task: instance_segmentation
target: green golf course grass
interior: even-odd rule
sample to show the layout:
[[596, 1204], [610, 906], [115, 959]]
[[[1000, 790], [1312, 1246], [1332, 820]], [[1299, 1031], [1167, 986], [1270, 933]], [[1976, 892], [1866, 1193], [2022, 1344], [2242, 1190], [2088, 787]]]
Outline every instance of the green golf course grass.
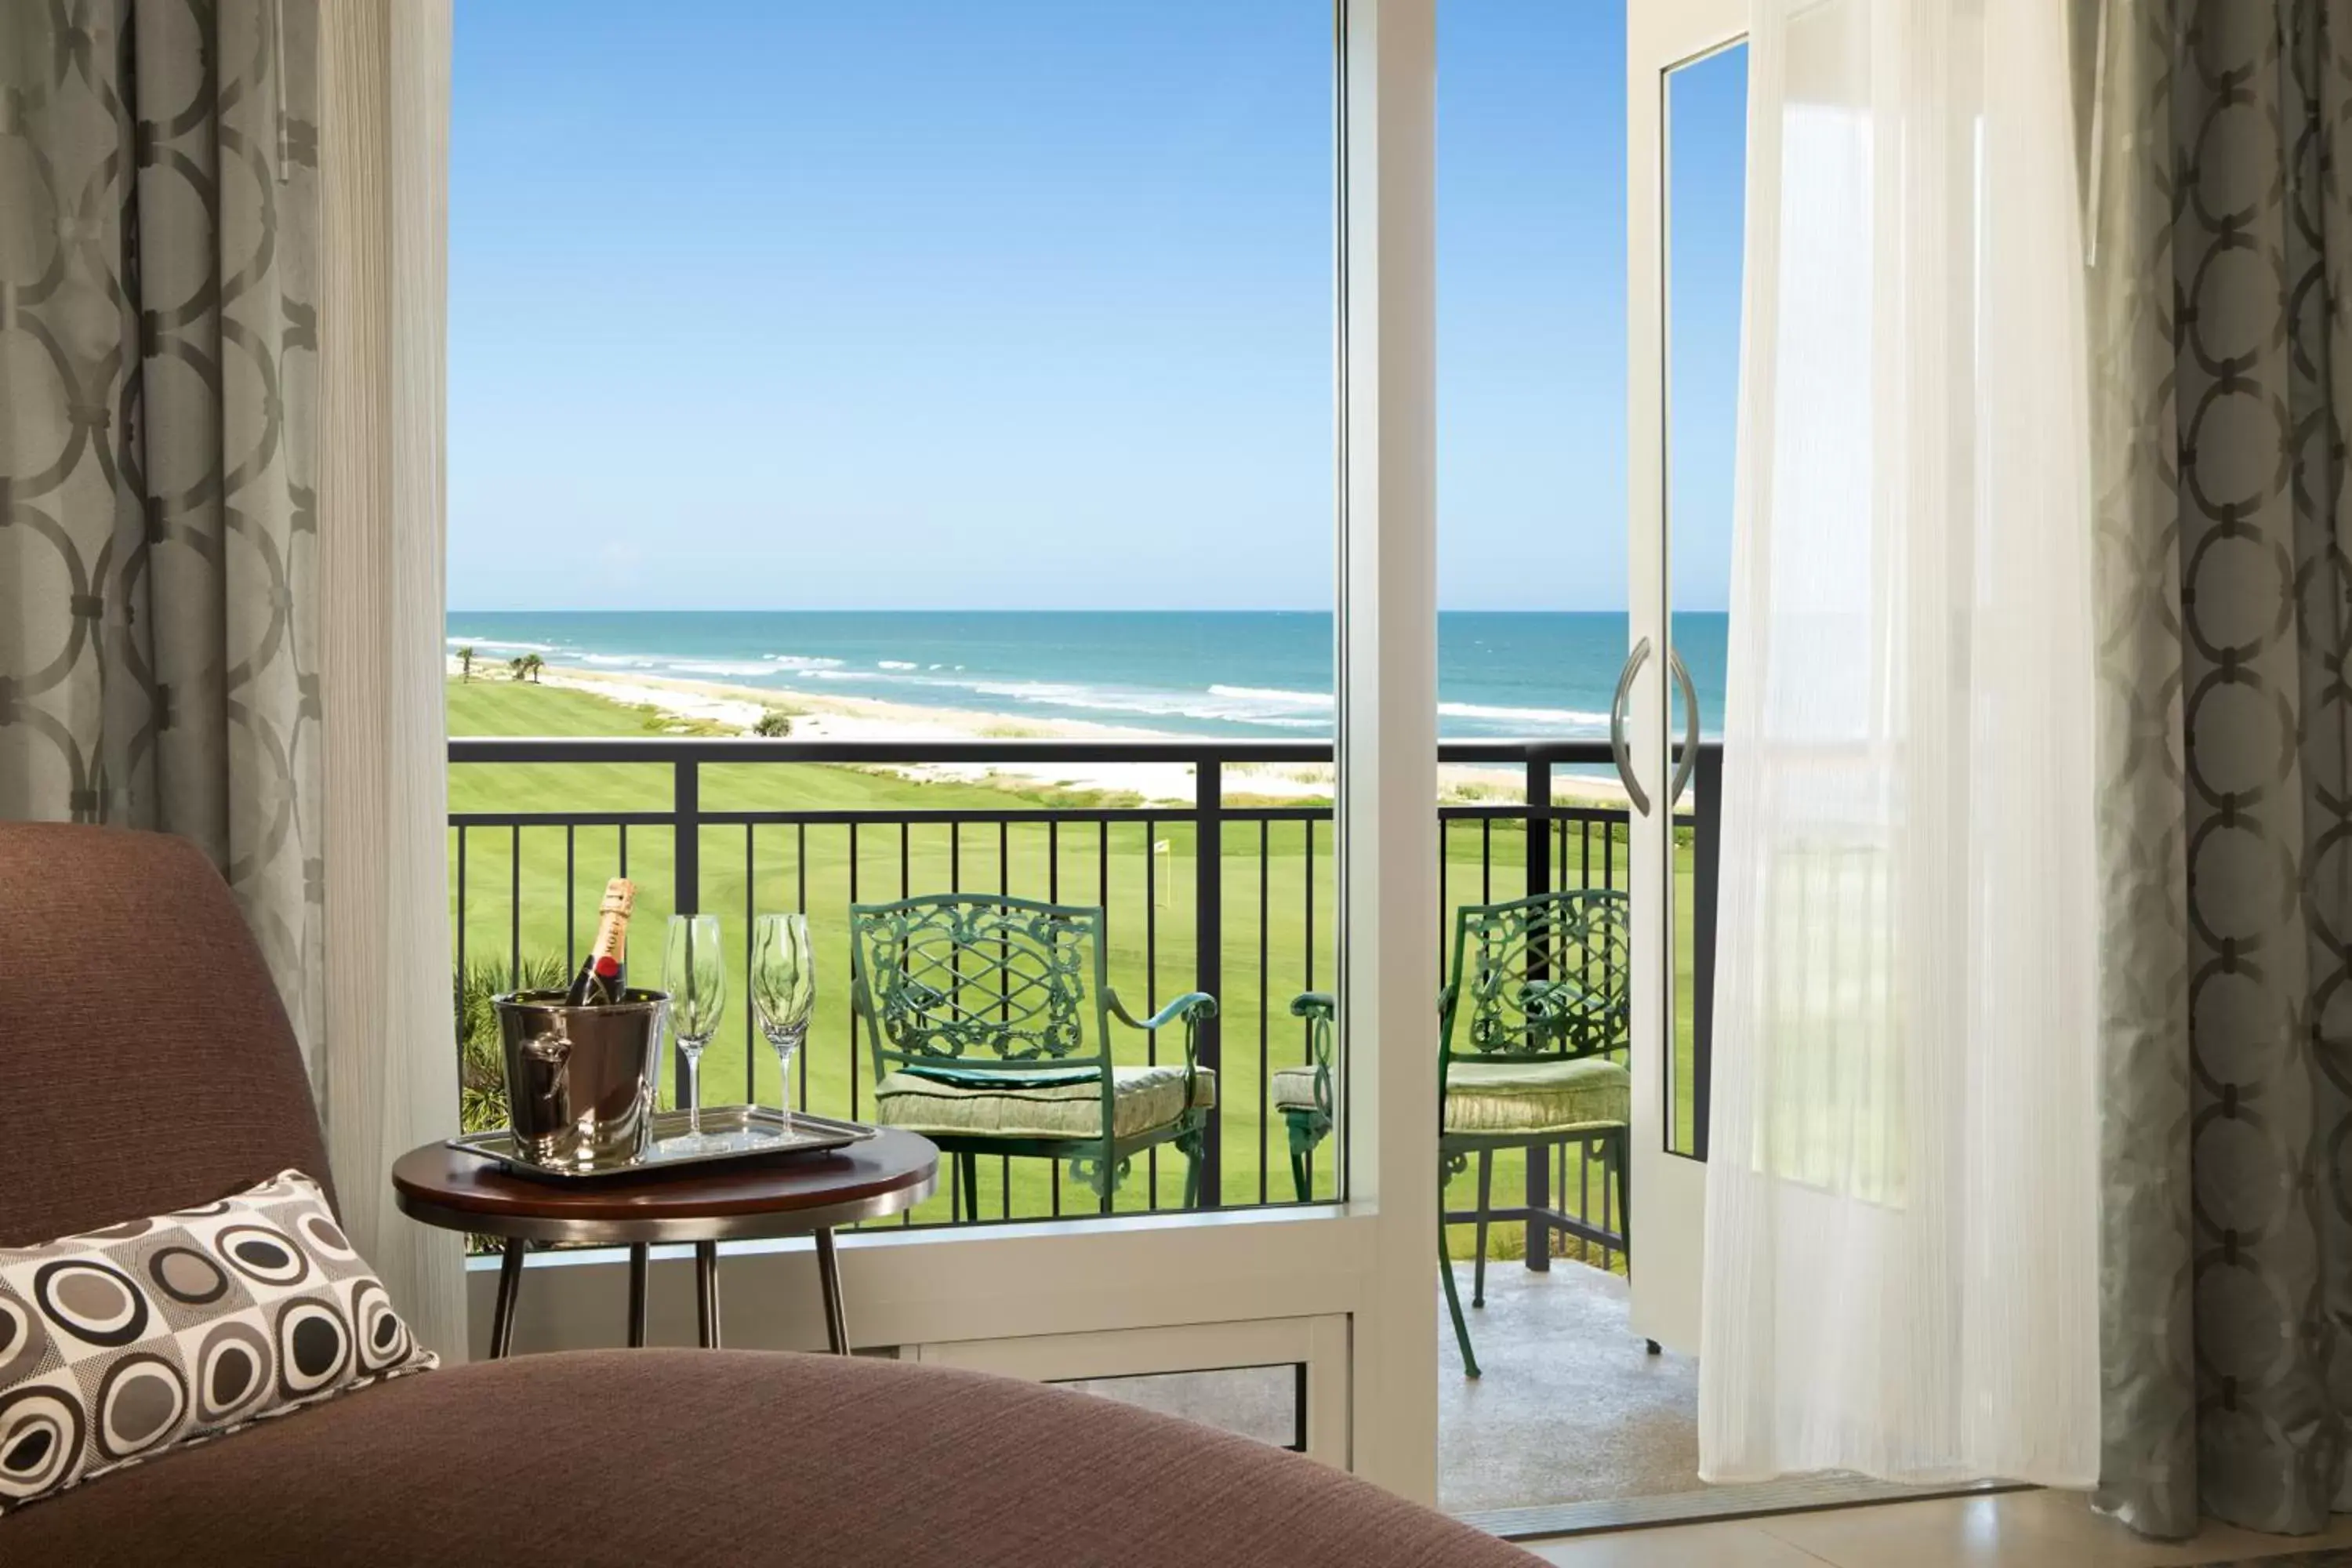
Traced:
[[[793, 1070], [794, 1107], [844, 1117], [870, 1112], [873, 1064], [865, 1040], [851, 1037], [846, 909], [850, 903], [961, 889], [1104, 906], [1111, 985], [1138, 1016], [1193, 986], [1196, 831], [1173, 807], [1171, 819], [1145, 823], [963, 822], [704, 826], [698, 838], [700, 909], [721, 916], [733, 955], [757, 911], [805, 909], [820, 963], [818, 1016]], [[1287, 1013], [1292, 997], [1336, 980], [1337, 910], [1333, 826], [1318, 822], [1228, 822], [1222, 832], [1221, 1196], [1227, 1205], [1293, 1199], [1284, 1120], [1266, 1107], [1266, 1075], [1308, 1058], [1303, 1026]], [[448, 836], [460, 960], [478, 987], [507, 988], [518, 960], [529, 970], [568, 973], [592, 935], [604, 880], [624, 871], [638, 884], [629, 956], [635, 983], [659, 984], [662, 934], [674, 903], [676, 843], [667, 825], [632, 826], [604, 825], [475, 827]], [[699, 800], [703, 811], [993, 813], [1129, 806], [1135, 798], [1046, 787], [1023, 781], [924, 782], [836, 764], [704, 764]], [[558, 812], [593, 817], [670, 810], [674, 775], [668, 764], [466, 763], [449, 768], [452, 814]], [[561, 688], [482, 677], [447, 685], [452, 736], [635, 736], [732, 732]], [[1498, 821], [1457, 823], [1444, 837], [1450, 900], [1509, 900], [1524, 890], [1524, 828]], [[778, 1100], [778, 1068], [736, 991], [700, 1069], [705, 1103]], [[980, 1176], [982, 1216], [1022, 1218], [1095, 1211], [1094, 1196], [1055, 1162], [983, 1160]], [[1689, 1138], [1690, 848], [1677, 844], [1677, 1121]], [[1119, 1212], [1181, 1206], [1184, 1159], [1165, 1147], [1138, 1161], [1115, 1196]], [[1181, 1060], [1179, 1031], [1153, 1039], [1113, 1025], [1118, 1061]], [[1495, 1201], [1507, 1205], [1524, 1191], [1523, 1158], [1514, 1152], [1496, 1158]], [[1338, 1195], [1333, 1143], [1326, 1140], [1312, 1162], [1312, 1196]], [[1490, 1236], [1489, 1258], [1518, 1257], [1522, 1230], [1514, 1224]], [[914, 1214], [916, 1223], [950, 1218], [947, 1183]], [[1450, 1184], [1448, 1207], [1469, 1205], [1475, 1166]], [[1628, 853], [1621, 827], [1611, 858], [1622, 887]], [[1575, 885], [1579, 858], [1572, 832], [1563, 885]], [[1469, 1226], [1454, 1226], [1454, 1255], [1469, 1255]], [[1591, 829], [1597, 881], [1602, 829]], [[1431, 925], [1450, 936], [1452, 908]]]

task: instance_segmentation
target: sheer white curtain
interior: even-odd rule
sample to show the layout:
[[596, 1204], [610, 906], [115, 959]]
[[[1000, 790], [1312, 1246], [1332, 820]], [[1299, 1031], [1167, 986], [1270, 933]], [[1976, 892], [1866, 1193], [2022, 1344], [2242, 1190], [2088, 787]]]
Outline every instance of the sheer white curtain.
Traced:
[[444, 363], [451, 0], [330, 0], [320, 11], [321, 201], [320, 467], [320, 645], [324, 747], [325, 1044], [312, 1068], [342, 1217], [422, 1341], [452, 1361], [465, 1358], [467, 1340], [461, 1238], [404, 1218], [393, 1205], [388, 1167], [402, 1152], [456, 1131], [457, 1094], [449, 960], [444, 663]]
[[1726, 751], [1724, 845], [1700, 1396], [1701, 1473], [1717, 1482], [1832, 1468], [1914, 1481], [1997, 1475], [2080, 1488], [2095, 1480], [2098, 1449], [2093, 665], [2080, 235], [2064, 7], [2044, 0], [1757, 0], [1752, 44], [1747, 312]]

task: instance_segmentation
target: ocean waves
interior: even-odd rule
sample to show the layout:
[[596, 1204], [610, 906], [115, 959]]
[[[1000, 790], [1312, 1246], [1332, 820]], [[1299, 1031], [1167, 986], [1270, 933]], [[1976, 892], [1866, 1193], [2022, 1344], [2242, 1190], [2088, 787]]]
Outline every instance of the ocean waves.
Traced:
[[[1336, 720], [1328, 617], [1269, 612], [805, 613], [572, 612], [451, 615], [447, 641], [500, 663], [523, 652], [616, 679], [677, 679], [1009, 718], [1069, 720], [1162, 733], [1318, 737], [1332, 734]], [[1606, 702], [1623, 657], [1624, 618], [1616, 616], [1441, 616], [1439, 731], [1449, 738], [1595, 739], [1607, 733]], [[1688, 644], [1710, 712], [1720, 687], [1703, 651], [1721, 632], [1696, 623], [1676, 634]]]
[[638, 670], [650, 674], [733, 679], [750, 679], [830, 671], [843, 663], [838, 659], [792, 655], [772, 655], [754, 659], [700, 658], [635, 653], [624, 654], [564, 651], [564, 657], [596, 668]]
[[509, 653], [537, 652], [543, 655], [559, 651], [555, 645], [541, 642], [451, 636], [445, 638], [445, 644], [453, 653], [468, 646], [478, 653], [488, 651]]
[[1607, 713], [1559, 709], [1525, 708], [1441, 701], [1437, 707], [1440, 717], [1495, 721], [1528, 727], [1521, 732], [1535, 732], [1562, 730], [1576, 733], [1605, 731], [1608, 722]]
[[[1244, 727], [1296, 733], [1330, 733], [1337, 709], [1333, 693], [1215, 684], [1200, 690], [1134, 689], [1066, 681], [994, 681], [981, 679], [924, 682], [971, 693], [975, 698], [1055, 710], [1071, 716], [1131, 723], [1139, 719], [1185, 720], [1224, 727]], [[1607, 714], [1579, 710], [1443, 700], [1437, 710], [1449, 732], [1518, 736], [1591, 737], [1606, 733]]]
[[[852, 686], [861, 697], [919, 706], [995, 711], [1007, 707], [1131, 728], [1152, 728], [1151, 721], [1178, 721], [1186, 728], [1210, 727], [1229, 732], [1272, 731], [1288, 734], [1329, 734], [1337, 702], [1332, 692], [1216, 683], [1191, 689], [1071, 680], [992, 678], [939, 662], [880, 658], [858, 667], [833, 657], [772, 654], [751, 659], [588, 651], [550, 644], [476, 638], [477, 648], [539, 651], [557, 663], [573, 663], [605, 673], [773, 686]], [[1607, 715], [1579, 710], [1444, 700], [1438, 709], [1450, 731], [1495, 734], [1584, 736], [1604, 732]]]

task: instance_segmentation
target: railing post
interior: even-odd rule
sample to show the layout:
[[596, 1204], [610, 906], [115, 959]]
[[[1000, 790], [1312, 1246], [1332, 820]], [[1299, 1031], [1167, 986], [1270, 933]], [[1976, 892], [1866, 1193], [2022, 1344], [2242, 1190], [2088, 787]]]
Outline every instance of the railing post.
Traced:
[[[1526, 763], [1525, 892], [1530, 897], [1552, 891], [1549, 810], [1552, 797], [1551, 763], [1531, 751]], [[1550, 1226], [1542, 1216], [1549, 1208], [1550, 1150], [1547, 1147], [1531, 1147], [1526, 1151], [1526, 1185], [1525, 1263], [1530, 1270], [1548, 1273], [1550, 1258]], [[1528, 978], [1542, 977], [1541, 956], [1531, 953]]]
[[1694, 968], [1693, 1155], [1702, 1163], [1707, 1158], [1711, 1093], [1712, 1027], [1722, 812], [1722, 748], [1717, 742], [1702, 744], [1696, 770], [1696, 799], [1694, 823], [1693, 899]]
[[[674, 913], [691, 914], [699, 911], [699, 834], [698, 763], [690, 758], [681, 758], [674, 763], [673, 809]], [[688, 1093], [687, 1065], [682, 1053], [674, 1053], [673, 1067], [675, 1102], [685, 1106]]]
[[[1196, 924], [1196, 955], [1193, 988], [1215, 998], [1223, 1008], [1222, 950], [1222, 763], [1206, 757], [1196, 763], [1195, 921]], [[1222, 1205], [1221, 1156], [1223, 1109], [1233, 1090], [1219, 1076], [1217, 1107], [1210, 1112], [1204, 1131], [1198, 1188], [1201, 1206], [1213, 1208]], [[1212, 1017], [1201, 1022], [1196, 1042], [1199, 1066], [1214, 1071], [1221, 1068], [1221, 1018]]]

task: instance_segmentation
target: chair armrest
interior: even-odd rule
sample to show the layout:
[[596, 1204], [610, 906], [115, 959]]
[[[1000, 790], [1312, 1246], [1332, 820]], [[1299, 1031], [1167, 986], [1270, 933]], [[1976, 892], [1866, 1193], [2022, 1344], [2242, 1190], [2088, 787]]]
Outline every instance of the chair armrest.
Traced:
[[[1306, 992], [1295, 996], [1288, 1010], [1295, 1016], [1336, 1022], [1336, 999], [1331, 994], [1320, 992]], [[1441, 990], [1438, 1001], [1440, 1012], [1451, 1003], [1454, 987], [1448, 986]]]
[[1138, 1020], [1129, 1012], [1113, 989], [1105, 988], [1104, 1000], [1108, 1014], [1130, 1026], [1153, 1032], [1173, 1022], [1182, 1022], [1186, 1076], [1185, 1088], [1187, 1106], [1192, 1104], [1195, 1076], [1198, 1071], [1198, 1028], [1201, 1021], [1217, 1016], [1217, 1001], [1208, 994], [1195, 991], [1180, 995], [1164, 1005], [1149, 1019]]
[[1208, 994], [1197, 991], [1182, 994], [1168, 1003], [1149, 1019], [1138, 1020], [1128, 1010], [1114, 991], [1106, 990], [1104, 995], [1107, 1007], [1111, 1016], [1130, 1026], [1149, 1031], [1155, 1031], [1181, 1019], [1189, 1025], [1198, 1019], [1216, 1016], [1217, 1002]]

